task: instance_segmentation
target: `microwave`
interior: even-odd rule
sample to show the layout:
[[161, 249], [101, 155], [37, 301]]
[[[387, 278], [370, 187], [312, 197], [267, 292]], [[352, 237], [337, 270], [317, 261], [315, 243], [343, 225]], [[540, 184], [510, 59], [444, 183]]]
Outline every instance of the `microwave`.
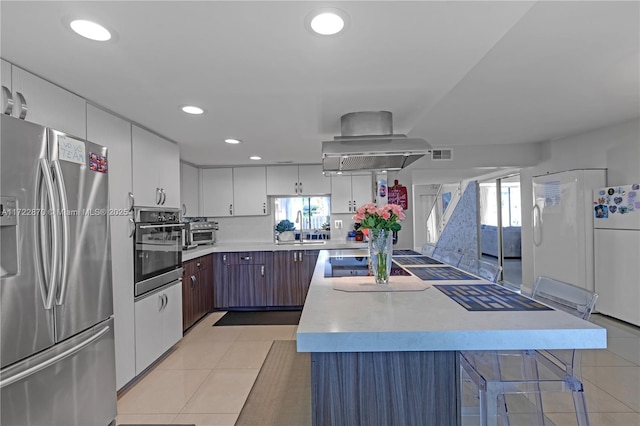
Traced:
[[204, 245], [208, 244], [211, 245], [216, 243], [216, 232], [219, 228], [217, 222], [190, 222], [187, 227], [187, 233], [188, 245]]

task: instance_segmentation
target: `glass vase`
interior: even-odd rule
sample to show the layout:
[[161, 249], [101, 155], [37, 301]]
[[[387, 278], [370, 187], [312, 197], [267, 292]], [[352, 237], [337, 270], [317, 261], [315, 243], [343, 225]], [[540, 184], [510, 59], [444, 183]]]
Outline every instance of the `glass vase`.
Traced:
[[369, 229], [369, 259], [371, 264], [371, 268], [376, 284], [388, 284], [391, 270], [393, 247], [392, 232], [380, 229]]

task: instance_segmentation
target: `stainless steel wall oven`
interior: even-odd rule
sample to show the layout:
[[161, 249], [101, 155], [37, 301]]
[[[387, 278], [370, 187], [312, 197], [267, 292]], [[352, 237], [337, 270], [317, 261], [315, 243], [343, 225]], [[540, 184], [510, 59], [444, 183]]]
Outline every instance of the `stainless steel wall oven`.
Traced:
[[185, 224], [180, 222], [179, 209], [137, 209], [136, 214], [136, 225], [134, 243], [134, 265], [135, 285], [134, 296], [138, 297], [148, 292], [181, 279], [182, 273], [182, 230]]

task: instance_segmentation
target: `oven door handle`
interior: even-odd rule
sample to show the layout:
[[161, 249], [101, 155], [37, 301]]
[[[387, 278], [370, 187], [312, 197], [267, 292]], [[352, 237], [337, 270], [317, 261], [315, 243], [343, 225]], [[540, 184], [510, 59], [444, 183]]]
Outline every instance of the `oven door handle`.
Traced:
[[175, 227], [183, 227], [186, 225], [181, 223], [182, 224], [173, 224], [153, 225], [139, 225], [138, 227], [141, 229], [162, 228]]

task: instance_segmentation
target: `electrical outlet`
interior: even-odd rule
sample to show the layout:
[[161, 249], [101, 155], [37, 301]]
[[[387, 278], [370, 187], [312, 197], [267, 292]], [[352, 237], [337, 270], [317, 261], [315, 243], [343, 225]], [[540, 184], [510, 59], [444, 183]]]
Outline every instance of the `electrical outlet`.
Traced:
[[342, 229], [343, 225], [343, 224], [342, 220], [335, 220], [335, 229]]

